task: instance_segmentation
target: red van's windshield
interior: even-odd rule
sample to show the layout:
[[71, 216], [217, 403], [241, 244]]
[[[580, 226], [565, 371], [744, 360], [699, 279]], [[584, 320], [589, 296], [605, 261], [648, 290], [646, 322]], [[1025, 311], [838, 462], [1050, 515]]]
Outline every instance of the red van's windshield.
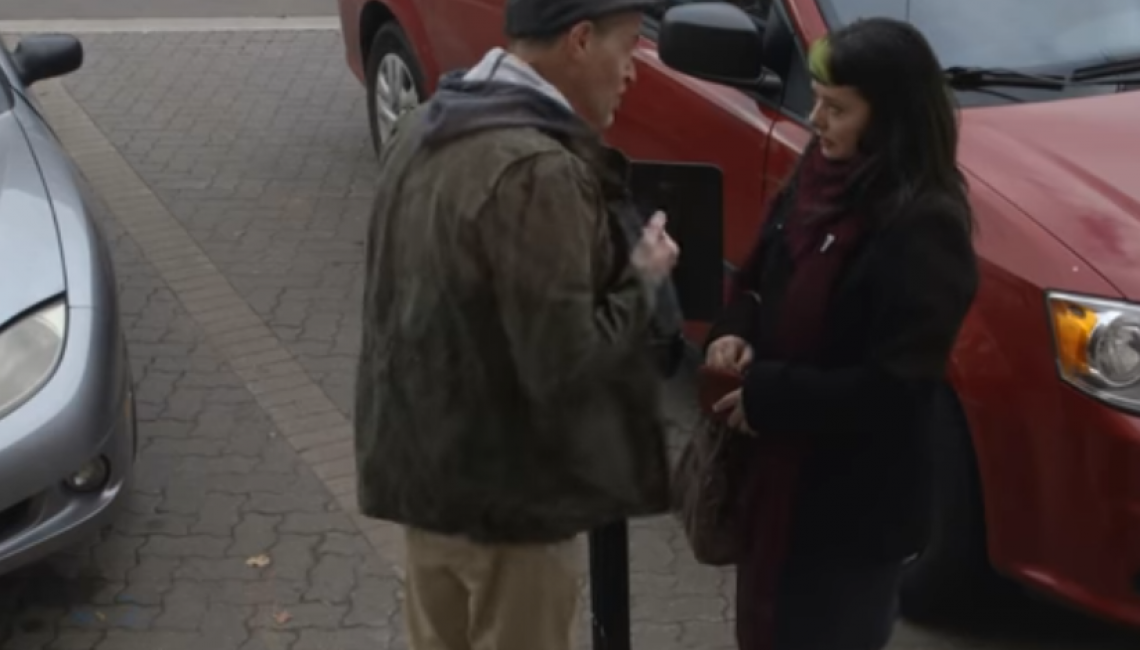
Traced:
[[945, 66], [994, 67], [1029, 69], [1073, 69], [1116, 59], [1140, 57], [1140, 0], [818, 0], [824, 14], [833, 27], [846, 24], [860, 17], [885, 16], [907, 20], [921, 29], [931, 42]]

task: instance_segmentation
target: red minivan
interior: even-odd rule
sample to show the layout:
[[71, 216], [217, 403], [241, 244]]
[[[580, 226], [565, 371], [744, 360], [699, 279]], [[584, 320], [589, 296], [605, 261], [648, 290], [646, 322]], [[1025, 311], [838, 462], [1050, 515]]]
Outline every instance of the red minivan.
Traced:
[[[638, 81], [628, 94], [608, 139], [636, 159], [713, 163], [724, 172], [723, 247], [711, 262], [731, 272], [753, 243], [769, 202], [811, 135], [806, 120], [813, 101], [803, 53], [812, 40], [861, 16], [885, 15], [910, 21], [925, 32], [947, 68], [962, 110], [960, 162], [969, 179], [978, 226], [983, 285], [954, 353], [951, 378], [958, 404], [941, 437], [933, 540], [911, 565], [904, 588], [904, 612], [915, 618], [960, 612], [978, 601], [978, 589], [996, 572], [1109, 619], [1140, 627], [1140, 91], [1140, 3], [1135, 0], [751, 0], [721, 12], [720, 29], [737, 30], [736, 36], [705, 41], [706, 55], [684, 51], [683, 43], [662, 44], [664, 57], [695, 76], [672, 69], [659, 59], [658, 36], [713, 27], [683, 23], [696, 15], [679, 0], [666, 0], [647, 23], [638, 55]], [[393, 117], [429, 96], [440, 73], [473, 64], [491, 47], [502, 44], [502, 0], [339, 0], [349, 65], [367, 87], [374, 138], [382, 142]], [[765, 83], [743, 80], [734, 87], [701, 81], [748, 68], [739, 61], [753, 60]], [[736, 61], [717, 73], [715, 60]]]

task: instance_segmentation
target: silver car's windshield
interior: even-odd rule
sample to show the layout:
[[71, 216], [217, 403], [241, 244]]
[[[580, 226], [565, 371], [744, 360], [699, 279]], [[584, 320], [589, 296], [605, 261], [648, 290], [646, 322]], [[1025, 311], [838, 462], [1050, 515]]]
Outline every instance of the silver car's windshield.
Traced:
[[[0, 113], [4, 113], [12, 108], [10, 99], [12, 90], [6, 77], [0, 79]], [[0, 77], [3, 77], [3, 73], [0, 69]]]
[[0, 41], [0, 114], [11, 109], [12, 80], [9, 76], [9, 72], [11, 64], [11, 60], [6, 46]]
[[833, 27], [849, 23], [861, 17], [884, 16], [908, 20], [925, 33], [945, 66], [990, 67], [1069, 70], [1120, 58], [1140, 56], [1140, 0], [818, 0], [825, 15]]

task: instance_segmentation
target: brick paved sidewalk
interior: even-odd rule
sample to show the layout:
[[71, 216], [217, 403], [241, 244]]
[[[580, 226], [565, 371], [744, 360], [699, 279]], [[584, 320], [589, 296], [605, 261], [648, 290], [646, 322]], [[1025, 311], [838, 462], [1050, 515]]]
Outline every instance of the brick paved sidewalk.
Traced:
[[[354, 517], [348, 420], [359, 323], [362, 246], [376, 169], [368, 145], [363, 91], [346, 71], [339, 34], [315, 31], [87, 35], [87, 66], [62, 84], [46, 84], [41, 91], [47, 113], [110, 209], [103, 224], [113, 242], [139, 390], [142, 445], [138, 482], [128, 512], [102, 540], [18, 576], [4, 578], [0, 595], [20, 600], [14, 634], [2, 650], [340, 650], [401, 648], [398, 574], [403, 552], [392, 527]], [[732, 580], [728, 574], [696, 565], [672, 521], [660, 518], [633, 524], [631, 544], [635, 647], [645, 650], [727, 650], [731, 647]], [[892, 650], [1036, 648], [947, 637], [903, 628]], [[673, 415], [681, 423], [692, 415], [678, 396]], [[1084, 641], [1054, 648], [1124, 648]], [[581, 647], [589, 646], [585, 619]]]
[[[390, 526], [376, 526], [345, 514], [355, 510], [347, 429], [358, 326], [360, 242], [371, 199], [374, 164], [362, 134], [362, 94], [340, 65], [340, 42], [332, 33], [106, 35], [86, 38], [89, 66], [64, 85], [46, 84], [39, 93], [47, 114], [110, 209], [104, 225], [113, 236], [131, 342], [138, 366], [143, 449], [136, 507], [103, 543], [35, 571], [31, 602], [24, 604], [14, 641], [18, 648], [51, 648], [64, 643], [75, 627], [104, 650], [171, 642], [193, 647], [257, 647], [236, 623], [269, 630], [252, 641], [269, 647], [308, 648], [338, 629], [335, 647], [388, 647], [399, 634], [395, 572], [403, 553]], [[636, 523], [632, 534], [635, 635], [656, 647], [730, 648], [725, 579], [720, 573], [676, 562], [685, 545], [667, 520]], [[335, 536], [339, 551], [363, 554], [350, 572], [319, 533]], [[209, 615], [211, 603], [254, 607], [227, 611], [233, 626]], [[263, 552], [273, 563], [262, 570], [244, 564]], [[171, 572], [150, 566], [150, 556], [162, 559]], [[370, 598], [369, 617], [354, 601]], [[588, 646], [587, 621], [582, 618], [582, 647]], [[48, 593], [72, 593], [67, 603]]]
[[[6, 580], [20, 583], [21, 610], [14, 623], [14, 637], [0, 644], [6, 650], [256, 650], [382, 649], [395, 647], [398, 581], [324, 486], [279, 435], [236, 374], [211, 346], [135, 245], [111, 219], [102, 223], [112, 242], [122, 290], [122, 304], [138, 383], [142, 441], [136, 483], [127, 512], [101, 540]], [[267, 567], [248, 566], [259, 555], [268, 560]]]

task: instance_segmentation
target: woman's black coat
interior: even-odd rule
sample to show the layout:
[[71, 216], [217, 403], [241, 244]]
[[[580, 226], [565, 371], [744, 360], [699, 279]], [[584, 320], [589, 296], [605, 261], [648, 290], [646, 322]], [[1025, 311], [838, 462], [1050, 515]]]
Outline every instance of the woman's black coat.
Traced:
[[[749, 425], [762, 435], [784, 436], [807, 442], [812, 451], [800, 471], [792, 525], [792, 552], [850, 555], [873, 561], [903, 558], [922, 550], [928, 534], [932, 465], [929, 441], [939, 392], [949, 389], [946, 378], [949, 355], [977, 290], [978, 273], [966, 207], [942, 198], [921, 198], [866, 233], [838, 279], [829, 302], [819, 363], [811, 365], [766, 360], [760, 354], [747, 373], [743, 404]], [[712, 331], [710, 340], [731, 334], [747, 339], [759, 350], [778, 312], [783, 282], [790, 276], [781, 227], [795, 198], [786, 193], [777, 200], [752, 263], [742, 270], [735, 299]]]

